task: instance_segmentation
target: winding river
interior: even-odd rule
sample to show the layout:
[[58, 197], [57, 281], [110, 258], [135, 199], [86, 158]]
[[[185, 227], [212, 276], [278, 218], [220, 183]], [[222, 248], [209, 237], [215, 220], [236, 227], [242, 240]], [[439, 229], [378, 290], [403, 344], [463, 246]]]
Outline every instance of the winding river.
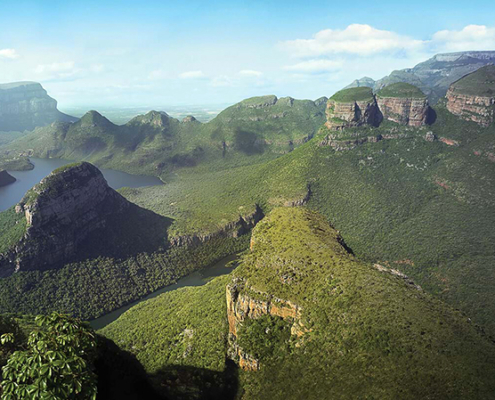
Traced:
[[239, 257], [235, 254], [224, 258], [212, 265], [190, 274], [178, 280], [176, 284], [167, 286], [156, 291], [141, 299], [120, 308], [91, 321], [90, 324], [94, 330], [101, 329], [115, 320], [127, 310], [141, 302], [158, 296], [163, 293], [172, 291], [187, 286], [201, 286], [205, 284], [215, 277], [230, 273], [236, 266], [228, 263], [235, 260]]

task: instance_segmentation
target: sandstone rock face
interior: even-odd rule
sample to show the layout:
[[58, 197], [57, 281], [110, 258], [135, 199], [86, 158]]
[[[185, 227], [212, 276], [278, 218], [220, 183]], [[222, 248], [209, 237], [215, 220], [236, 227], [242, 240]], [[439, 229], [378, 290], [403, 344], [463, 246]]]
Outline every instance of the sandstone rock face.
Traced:
[[[244, 280], [234, 279], [226, 288], [227, 314], [229, 326], [229, 353], [230, 357], [238, 361], [240, 367], [245, 370], [258, 370], [260, 366], [259, 361], [246, 352], [236, 342], [239, 326], [247, 319], [255, 319], [267, 315], [276, 316], [293, 321], [291, 328], [291, 334], [299, 337], [303, 335], [306, 331], [301, 322], [301, 316], [302, 308], [290, 301], [277, 298], [266, 293], [261, 292], [247, 286]], [[255, 297], [249, 294], [255, 294]]]
[[0, 85], [0, 131], [18, 131], [31, 130], [39, 126], [44, 126], [56, 121], [64, 121], [71, 122], [77, 119], [62, 113], [57, 108], [57, 101], [49, 96], [46, 91], [39, 83], [31, 82], [17, 82]]
[[350, 127], [355, 127], [363, 125], [367, 125], [378, 126], [381, 121], [381, 116], [375, 98], [371, 101], [337, 102], [331, 99], [328, 100], [326, 110], [327, 121], [325, 124], [330, 130], [341, 130]]
[[483, 127], [487, 127], [494, 121], [495, 115], [495, 94], [492, 96], [480, 96], [458, 93], [454, 87], [450, 87], [446, 95], [447, 103], [447, 108], [451, 113], [460, 117], [465, 120], [475, 122]]
[[17, 246], [7, 254], [0, 255], [0, 275], [5, 276], [20, 270], [38, 270], [55, 266], [68, 261], [76, 255], [79, 244], [96, 230], [105, 226], [108, 217], [118, 215], [128, 208], [131, 204], [118, 193], [109, 187], [100, 171], [89, 163], [84, 162], [67, 166], [55, 171], [30, 190], [16, 207], [16, 212], [25, 214], [27, 225], [26, 233]]
[[428, 122], [429, 114], [430, 110], [427, 98], [419, 99], [421, 98], [405, 98], [383, 97], [377, 97], [378, 106], [384, 118], [402, 125], [415, 126], [419, 126], [426, 125]]
[[5, 186], [16, 181], [16, 178], [10, 175], [7, 171], [3, 170], [0, 170], [0, 187]]

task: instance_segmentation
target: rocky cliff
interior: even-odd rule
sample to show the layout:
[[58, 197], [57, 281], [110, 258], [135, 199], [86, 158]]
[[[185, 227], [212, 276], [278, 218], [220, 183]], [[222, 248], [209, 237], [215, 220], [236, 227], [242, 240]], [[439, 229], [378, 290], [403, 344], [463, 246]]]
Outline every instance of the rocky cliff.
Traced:
[[364, 125], [378, 126], [381, 121], [381, 117], [376, 100], [370, 88], [366, 87], [345, 89], [334, 94], [327, 102], [326, 111], [327, 121], [325, 124], [329, 129], [336, 130]]
[[0, 187], [5, 186], [16, 181], [16, 178], [12, 176], [5, 170], [0, 170]]
[[331, 130], [341, 130], [365, 125], [374, 126], [379, 126], [384, 118], [402, 125], [415, 126], [421, 126], [429, 123], [431, 118], [431, 110], [426, 96], [415, 86], [403, 83], [397, 83], [389, 86], [374, 95], [370, 87], [355, 87], [339, 91], [328, 100], [326, 111], [327, 121], [324, 125]]
[[465, 120], [475, 122], [484, 127], [491, 125], [495, 117], [495, 66], [491, 65], [482, 68], [462, 78], [451, 85], [446, 95], [447, 103], [447, 109], [452, 113], [460, 117]]
[[14, 82], [16, 83], [0, 84], [0, 131], [17, 131], [32, 130], [37, 127], [47, 125], [55, 121], [74, 121], [77, 119], [62, 113], [57, 109], [57, 101], [49, 96], [46, 91], [39, 83], [31, 82]]
[[405, 83], [395, 83], [379, 91], [376, 96], [378, 106], [384, 118], [402, 125], [417, 126], [426, 125], [430, 120], [430, 109], [428, 100], [421, 90], [412, 85]]
[[73, 258], [77, 253], [79, 245], [97, 230], [106, 226], [109, 217], [123, 214], [132, 204], [108, 186], [101, 172], [91, 164], [83, 162], [66, 166], [54, 171], [29, 191], [15, 208], [16, 213], [24, 213], [26, 221], [26, 231], [22, 239], [15, 247], [7, 253], [0, 255], [0, 274], [5, 276], [17, 271], [26, 270], [42, 269], [63, 263]]

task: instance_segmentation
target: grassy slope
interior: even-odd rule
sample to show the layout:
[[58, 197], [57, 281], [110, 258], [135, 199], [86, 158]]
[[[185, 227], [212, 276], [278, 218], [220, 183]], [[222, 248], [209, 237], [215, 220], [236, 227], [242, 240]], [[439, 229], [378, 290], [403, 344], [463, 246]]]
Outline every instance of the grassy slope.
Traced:
[[399, 82], [400, 83], [395, 83], [385, 87], [378, 92], [376, 96], [383, 97], [388, 97], [409, 98], [425, 98], [425, 95], [420, 89], [413, 85], [407, 83]]
[[[335, 239], [336, 233], [322, 217], [301, 209], [277, 209], [256, 228], [253, 234], [255, 244], [253, 252], [245, 257], [240, 267], [234, 271], [234, 276], [246, 279], [249, 286], [283, 299], [290, 300], [303, 307], [303, 320], [306, 327], [311, 330], [303, 344], [277, 357], [264, 359], [267, 365], [258, 372], [245, 375], [245, 399], [324, 398], [347, 398], [408, 399], [427, 398], [435, 399], [492, 398], [495, 383], [493, 379], [495, 347], [493, 343], [481, 334], [459, 313], [388, 274], [380, 272], [348, 255]], [[290, 280], [280, 280], [279, 276], [291, 276]]]
[[5, 211], [0, 213], [0, 253], [6, 252], [20, 240], [24, 234], [26, 229], [26, 220], [24, 214], [16, 214], [14, 207], [12, 207]]
[[[348, 398], [413, 399], [427, 397], [433, 399], [492, 398], [495, 346], [483, 336], [459, 313], [402, 282], [399, 278], [380, 272], [348, 255], [336, 240], [337, 234], [322, 217], [303, 209], [278, 208], [257, 226], [254, 231], [255, 243], [254, 251], [246, 255], [233, 275], [247, 279], [249, 285], [303, 306], [304, 325], [312, 330], [302, 346], [287, 345], [279, 347], [286, 350], [274, 357], [268, 354], [262, 360], [264, 367], [258, 373], [243, 373], [240, 378], [244, 399]], [[219, 277], [204, 287], [183, 289], [165, 294], [134, 307], [101, 332], [135, 355], [159, 382], [165, 375], [160, 372], [175, 364], [221, 371], [224, 367], [226, 327], [225, 284], [230, 277]], [[254, 337], [242, 343], [262, 343], [263, 337]], [[240, 335], [251, 335], [266, 329], [241, 331]], [[290, 283], [282, 283], [279, 276], [292, 276]], [[265, 319], [251, 324], [265, 324]]]
[[453, 83], [452, 87], [454, 91], [462, 94], [482, 96], [493, 97], [495, 96], [495, 65], [487, 65]]
[[373, 93], [371, 88], [367, 87], [356, 87], [354, 88], [344, 89], [334, 94], [330, 99], [337, 102], [344, 102], [365, 101], [372, 101], [373, 97]]

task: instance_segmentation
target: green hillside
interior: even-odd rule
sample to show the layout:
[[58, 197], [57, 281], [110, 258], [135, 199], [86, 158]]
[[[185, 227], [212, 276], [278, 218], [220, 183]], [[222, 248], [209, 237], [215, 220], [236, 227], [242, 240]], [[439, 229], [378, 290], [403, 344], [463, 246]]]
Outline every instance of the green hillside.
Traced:
[[[239, 384], [243, 399], [357, 398], [406, 399], [428, 398], [435, 399], [491, 398], [495, 383], [492, 378], [495, 368], [495, 346], [459, 313], [390, 273], [380, 271], [350, 255], [340, 243], [339, 236], [323, 217], [303, 208], [277, 208], [258, 225], [253, 232], [253, 250], [243, 257], [241, 264], [230, 276], [217, 278], [202, 288], [186, 288], [165, 294], [134, 307], [101, 332], [137, 357], [153, 377], [155, 385], [165, 388], [171, 373], [181, 366], [217, 371], [215, 377], [224, 385], [227, 329], [225, 299], [225, 285], [229, 282], [247, 282], [241, 293], [262, 301], [264, 293], [302, 307], [302, 322], [306, 332], [300, 338], [267, 330], [268, 325], [283, 332], [293, 320], [267, 316], [245, 321], [237, 336], [244, 350], [259, 355], [262, 370], [254, 372], [241, 371]], [[181, 388], [180, 393], [206, 394], [205, 387], [197, 387], [198, 375], [196, 379], [171, 380]]]
[[452, 84], [451, 88], [454, 92], [462, 94], [491, 97], [495, 97], [495, 65], [488, 65], [481, 68], [476, 71], [465, 76]]
[[205, 166], [209, 170], [217, 170], [269, 160], [290, 151], [313, 136], [325, 120], [324, 113], [325, 103], [306, 100], [296, 100], [288, 97], [278, 99], [274, 96], [264, 96], [245, 100], [226, 109], [210, 122], [203, 124], [193, 119], [176, 120], [163, 112], [151, 111], [145, 115], [138, 116], [122, 126], [115, 125], [95, 111], [89, 111], [76, 123], [55, 123], [47, 127], [39, 128], [32, 133], [3, 146], [0, 151], [23, 155], [27, 150], [31, 156], [89, 161], [101, 167], [124, 170], [130, 173], [156, 175], [166, 177], [172, 172], [180, 169]]
[[383, 97], [411, 98], [426, 98], [425, 94], [417, 87], [413, 85], [406, 83], [402, 82], [398, 82], [387, 86], [379, 91], [376, 96]]
[[363, 86], [361, 87], [355, 87], [341, 90], [334, 94], [329, 99], [338, 102], [345, 102], [366, 101], [373, 101], [373, 94], [372, 89], [368, 87]]

